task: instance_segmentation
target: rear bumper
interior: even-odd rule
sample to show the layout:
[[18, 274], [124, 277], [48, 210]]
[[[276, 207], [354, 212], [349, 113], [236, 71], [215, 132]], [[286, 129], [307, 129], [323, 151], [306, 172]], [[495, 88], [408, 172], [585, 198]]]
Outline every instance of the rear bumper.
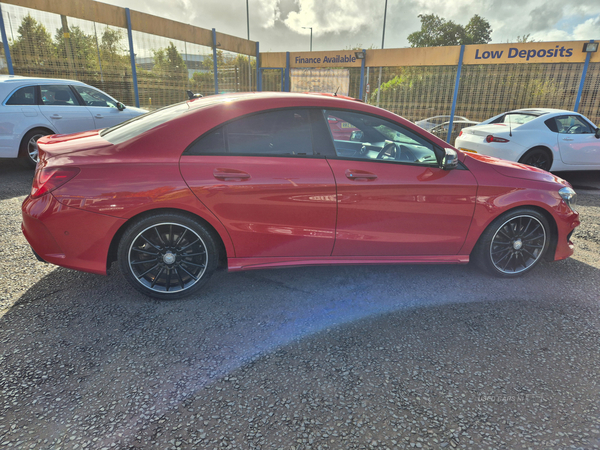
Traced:
[[117, 218], [66, 206], [57, 201], [50, 193], [36, 199], [26, 198], [22, 206], [22, 231], [37, 257], [43, 261], [65, 267], [82, 271], [105, 275], [109, 248], [113, 237], [119, 228], [125, 223], [125, 219]]

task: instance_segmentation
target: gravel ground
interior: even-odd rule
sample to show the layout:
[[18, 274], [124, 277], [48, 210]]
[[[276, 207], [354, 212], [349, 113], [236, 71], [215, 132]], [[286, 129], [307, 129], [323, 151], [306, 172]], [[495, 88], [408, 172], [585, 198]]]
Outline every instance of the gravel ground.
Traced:
[[409, 266], [319, 267], [216, 274], [198, 297], [166, 303], [147, 299], [131, 289], [115, 269], [107, 278], [37, 263], [20, 232], [20, 205], [29, 188], [32, 174], [13, 162], [0, 161], [0, 384], [0, 448], [30, 449], [234, 448], [238, 449], [471, 448], [538, 448], [577, 449], [600, 448], [600, 399], [598, 381], [600, 354], [600, 182], [596, 173], [565, 174], [578, 190], [582, 225], [575, 234], [576, 255], [565, 261], [543, 265], [530, 274], [511, 282], [487, 277], [471, 266]]

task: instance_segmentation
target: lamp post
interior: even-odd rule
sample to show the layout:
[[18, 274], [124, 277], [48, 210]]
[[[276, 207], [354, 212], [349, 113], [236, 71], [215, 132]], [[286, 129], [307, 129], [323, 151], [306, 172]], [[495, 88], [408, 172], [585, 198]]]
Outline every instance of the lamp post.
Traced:
[[312, 53], [312, 29], [314, 28], [310, 27], [301, 27], [304, 29], [310, 29], [310, 50]]
[[[379, 74], [379, 78], [377, 94], [377, 100], [376, 104], [378, 108], [379, 107], [380, 97], [380, 92], [382, 80], [382, 67], [380, 67]], [[384, 18], [383, 23], [382, 44], [382, 49], [384, 48], [385, 28], [386, 23], [387, 7], [387, 0], [385, 0]]]

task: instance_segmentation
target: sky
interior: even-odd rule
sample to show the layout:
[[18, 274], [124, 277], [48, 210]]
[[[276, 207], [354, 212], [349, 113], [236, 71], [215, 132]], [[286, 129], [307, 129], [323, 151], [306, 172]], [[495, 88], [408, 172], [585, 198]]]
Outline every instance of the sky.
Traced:
[[[492, 29], [492, 43], [516, 42], [518, 36], [530, 35], [530, 39], [538, 41], [551, 41], [600, 39], [600, 0], [473, 0], [388, 0], [384, 48], [410, 47], [406, 36], [420, 29], [419, 14], [435, 14], [464, 26], [475, 13], [488, 20]], [[250, 40], [260, 41], [260, 51], [308, 51], [310, 44], [310, 30], [301, 27], [312, 27], [313, 50], [339, 50], [357, 47], [368, 48], [381, 48], [385, 0], [249, 0]], [[159, 16], [240, 37], [247, 38], [246, 0], [102, 0], [104, 2]]]

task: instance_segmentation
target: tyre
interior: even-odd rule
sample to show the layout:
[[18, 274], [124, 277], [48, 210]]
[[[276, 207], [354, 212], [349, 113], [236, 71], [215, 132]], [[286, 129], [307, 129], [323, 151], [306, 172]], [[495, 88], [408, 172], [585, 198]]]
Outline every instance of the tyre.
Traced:
[[38, 161], [38, 152], [37, 141], [42, 137], [53, 133], [48, 130], [40, 128], [33, 129], [26, 133], [21, 142], [19, 150], [19, 156], [29, 168], [35, 168]]
[[175, 213], [165, 213], [148, 216], [132, 223], [122, 236], [118, 249], [118, 261], [121, 272], [130, 284], [141, 293], [159, 299], [178, 299], [192, 294], [200, 289], [207, 281], [217, 267], [219, 258], [219, 250], [213, 232], [204, 225], [186, 215]]
[[475, 264], [485, 271], [493, 275], [501, 277], [515, 277], [525, 274], [534, 268], [544, 256], [548, 248], [550, 240], [550, 227], [544, 216], [535, 210], [522, 208], [504, 214], [494, 220], [482, 234], [472, 254]]
[[552, 158], [551, 154], [548, 150], [541, 148], [535, 148], [530, 150], [523, 155], [519, 161], [521, 163], [548, 171], [551, 169], [552, 163]]

